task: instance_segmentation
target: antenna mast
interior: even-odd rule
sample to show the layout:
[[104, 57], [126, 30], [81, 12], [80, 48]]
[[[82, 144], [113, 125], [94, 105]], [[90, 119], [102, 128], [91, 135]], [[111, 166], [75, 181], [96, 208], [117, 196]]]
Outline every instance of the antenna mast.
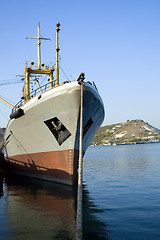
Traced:
[[48, 38], [44, 38], [40, 37], [40, 24], [38, 21], [38, 37], [28, 37], [26, 38], [37, 39], [38, 41], [38, 66], [37, 67], [40, 71], [41, 67], [41, 49], [40, 48], [41, 44], [41, 40], [51, 40]]
[[53, 78], [54, 66], [53, 67], [48, 69], [49, 68], [43, 69], [41, 67], [41, 51], [40, 47], [41, 43], [41, 40], [49, 40], [51, 39], [47, 38], [40, 37], [40, 25], [38, 22], [38, 37], [28, 37], [26, 38], [37, 39], [38, 41], [38, 64], [37, 69], [32, 69], [32, 66], [34, 63], [33, 64], [31, 63], [30, 67], [27, 67], [26, 63], [25, 66], [25, 79], [24, 94], [24, 98], [26, 102], [29, 101], [30, 97], [30, 78], [31, 74], [45, 74], [49, 75], [50, 79], [50, 89], [54, 88], [53, 87]]
[[60, 30], [59, 26], [60, 28], [60, 23], [58, 22], [56, 26], [57, 26], [56, 31], [56, 86], [60, 85], [59, 84], [59, 63], [58, 59], [59, 61], [58, 57], [58, 53], [60, 49], [59, 50], [58, 39], [58, 34]]

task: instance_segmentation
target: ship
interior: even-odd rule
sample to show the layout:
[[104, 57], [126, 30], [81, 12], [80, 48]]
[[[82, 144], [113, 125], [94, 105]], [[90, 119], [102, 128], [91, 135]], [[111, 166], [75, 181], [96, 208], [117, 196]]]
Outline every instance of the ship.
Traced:
[[[38, 22], [38, 37], [27, 37], [32, 39], [36, 39], [38, 43], [38, 63], [36, 67], [33, 61], [25, 65], [25, 73], [23, 76], [24, 86], [22, 90], [22, 96], [19, 102], [14, 106], [12, 106], [12, 111], [5, 131], [2, 145], [6, 168], [11, 172], [25, 176], [64, 184], [72, 186], [76, 184], [77, 180], [79, 149], [80, 121], [81, 90], [83, 84], [83, 134], [82, 153], [84, 155], [94, 135], [104, 120], [104, 105], [102, 99], [94, 82], [86, 81], [84, 73], [80, 73], [79, 77], [74, 81], [68, 80], [60, 83], [59, 78], [59, 41], [60, 22], [56, 26], [56, 63], [52, 66], [41, 64], [41, 40], [50, 40], [47, 38], [42, 38], [40, 34], [40, 25]], [[45, 76], [49, 77], [48, 82], [42, 86], [38, 80], [40, 76]], [[37, 88], [31, 91], [31, 81], [37, 83]], [[53, 77], [54, 71], [56, 76]]]

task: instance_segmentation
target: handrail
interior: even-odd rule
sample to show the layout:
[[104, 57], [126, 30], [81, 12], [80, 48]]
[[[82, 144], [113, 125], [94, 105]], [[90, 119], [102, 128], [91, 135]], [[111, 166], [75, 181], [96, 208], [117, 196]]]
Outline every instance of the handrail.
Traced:
[[[43, 92], [45, 92], [50, 89], [50, 83], [48, 83], [42, 86], [41, 87], [41, 91], [40, 90], [39, 88], [38, 88], [34, 90], [30, 93], [30, 99], [31, 99], [39, 94], [41, 94], [41, 92], [42, 91]], [[12, 113], [15, 112], [17, 108], [22, 107], [20, 106], [24, 105], [25, 101], [24, 99], [21, 99], [14, 107], [12, 110]]]

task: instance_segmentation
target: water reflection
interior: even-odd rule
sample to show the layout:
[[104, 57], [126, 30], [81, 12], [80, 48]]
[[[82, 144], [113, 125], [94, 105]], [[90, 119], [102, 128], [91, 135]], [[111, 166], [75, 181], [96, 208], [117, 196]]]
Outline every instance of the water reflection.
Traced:
[[83, 240], [89, 240], [93, 239], [96, 240], [105, 240], [109, 239], [108, 236], [109, 230], [107, 230], [108, 227], [106, 223], [101, 220], [99, 220], [96, 216], [105, 211], [101, 209], [98, 209], [96, 205], [94, 204], [92, 198], [91, 200], [90, 195], [86, 185], [83, 185]]
[[10, 224], [10, 231], [12, 234], [12, 239], [28, 239], [75, 239], [75, 223], [76, 213], [74, 205], [74, 198], [72, 189], [69, 187], [56, 184], [34, 180], [27, 179], [23, 178], [19, 178], [11, 181], [11, 179], [6, 179], [5, 190], [5, 194], [7, 199], [6, 208], [6, 214]]
[[[11, 178], [6, 177], [5, 182], [4, 198], [5, 200], [5, 217], [7, 220], [7, 230], [3, 234], [5, 239], [10, 239], [17, 240], [22, 239], [26, 240], [31, 239], [54, 239], [69, 240], [76, 239], [76, 190], [66, 186], [32, 179], [12, 176]], [[89, 192], [87, 190], [85, 185], [83, 185], [83, 240], [92, 239], [98, 239], [102, 240], [107, 239], [106, 230], [106, 225], [96, 218], [96, 213], [100, 212], [93, 203], [89, 196]], [[0, 202], [0, 209], [1, 207], [1, 200]]]

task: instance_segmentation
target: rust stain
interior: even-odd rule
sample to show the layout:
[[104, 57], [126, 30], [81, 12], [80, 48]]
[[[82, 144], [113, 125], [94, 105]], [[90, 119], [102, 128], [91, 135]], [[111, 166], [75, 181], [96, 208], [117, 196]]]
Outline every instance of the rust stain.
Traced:
[[68, 181], [73, 182], [73, 181], [77, 174], [77, 169], [78, 163], [77, 165], [78, 157], [77, 150], [71, 149], [68, 150], [60, 151], [43, 152], [39, 153], [24, 154], [20, 155], [15, 155], [8, 158], [5, 158], [6, 161], [13, 169], [18, 171], [22, 173], [34, 174], [45, 176], [53, 177], [59, 179], [67, 180]]

